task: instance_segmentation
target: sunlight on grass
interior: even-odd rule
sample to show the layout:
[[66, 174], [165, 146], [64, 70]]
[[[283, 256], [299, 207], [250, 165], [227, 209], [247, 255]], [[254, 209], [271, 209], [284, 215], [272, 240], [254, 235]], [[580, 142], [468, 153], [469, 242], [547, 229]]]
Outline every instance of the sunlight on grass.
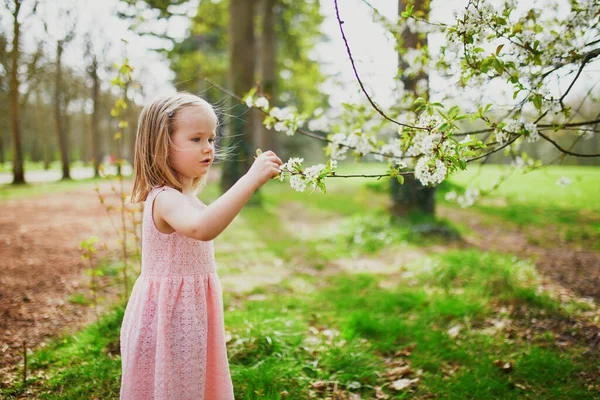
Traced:
[[[600, 168], [593, 166], [548, 166], [525, 174], [517, 171], [492, 194], [493, 197], [505, 197], [510, 204], [525, 204], [532, 207], [554, 208], [578, 210], [588, 210], [600, 213], [600, 204], [596, 201], [589, 201], [593, 199], [600, 199], [600, 185], [597, 184], [600, 173]], [[512, 167], [495, 165], [484, 165], [482, 174], [478, 173], [479, 166], [473, 166], [451, 177], [450, 182], [463, 186], [467, 184], [485, 188], [499, 176], [503, 168], [510, 170]], [[564, 187], [555, 183], [563, 175], [573, 182], [569, 185]]]

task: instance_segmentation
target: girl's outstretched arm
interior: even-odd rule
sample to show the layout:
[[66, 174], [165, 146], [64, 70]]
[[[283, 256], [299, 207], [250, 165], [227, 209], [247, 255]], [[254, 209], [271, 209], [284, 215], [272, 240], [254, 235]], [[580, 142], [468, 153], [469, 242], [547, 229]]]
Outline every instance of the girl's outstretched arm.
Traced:
[[183, 194], [176, 191], [163, 191], [156, 196], [154, 207], [154, 217], [156, 222], [160, 218], [176, 231], [188, 237], [204, 241], [210, 241], [217, 237], [233, 220], [250, 198], [256, 189], [255, 185], [248, 176], [244, 175], [225, 193], [201, 211], [191, 206]]
[[233, 220], [257, 189], [279, 174], [282, 161], [274, 152], [269, 150], [256, 157], [254, 162], [247, 173], [242, 176], [229, 190], [203, 210], [199, 211], [189, 204], [184, 195], [176, 191], [167, 191], [159, 193], [155, 198], [156, 218], [161, 218], [175, 230], [186, 236], [204, 241], [210, 241], [217, 237]]

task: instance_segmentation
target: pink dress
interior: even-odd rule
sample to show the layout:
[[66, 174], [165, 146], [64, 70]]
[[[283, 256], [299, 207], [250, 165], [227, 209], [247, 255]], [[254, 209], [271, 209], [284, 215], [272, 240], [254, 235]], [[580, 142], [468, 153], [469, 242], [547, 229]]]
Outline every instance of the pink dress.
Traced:
[[[142, 226], [142, 271], [135, 283], [125, 311], [120, 334], [122, 372], [120, 399], [131, 400], [202, 400], [226, 400], [234, 397], [225, 344], [222, 295], [222, 290], [215, 263], [213, 241], [201, 241], [189, 238], [177, 232], [165, 234], [157, 230], [152, 217], [153, 200], [162, 190], [177, 190], [168, 186], [153, 187], [145, 201]], [[199, 210], [206, 207], [198, 198], [189, 198], [190, 203]]]

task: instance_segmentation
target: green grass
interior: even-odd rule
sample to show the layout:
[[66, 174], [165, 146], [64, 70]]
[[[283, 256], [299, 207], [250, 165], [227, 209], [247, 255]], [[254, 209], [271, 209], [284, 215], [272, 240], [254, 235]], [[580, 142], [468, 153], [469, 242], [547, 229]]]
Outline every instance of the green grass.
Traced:
[[[600, 174], [600, 168], [595, 166], [547, 166], [542, 169], [529, 172], [525, 174], [518, 172], [513, 173], [494, 193], [493, 197], [503, 197], [512, 205], [517, 205], [525, 204], [531, 207], [557, 209], [584, 210], [600, 213], [600, 204], [589, 199], [600, 199], [600, 185], [596, 185]], [[461, 186], [469, 184], [479, 185], [486, 188], [502, 174], [503, 167], [498, 165], [484, 165], [482, 173], [478, 175], [478, 165], [461, 172], [451, 177], [450, 181]], [[572, 180], [572, 184], [564, 187], [555, 183], [562, 175]]]
[[[544, 318], [541, 312], [559, 319], [565, 312], [561, 304], [545, 295], [536, 294], [537, 277], [531, 264], [497, 253], [482, 253], [475, 250], [454, 250], [411, 265], [417, 281], [396, 276], [365, 274], [333, 276], [325, 280], [317, 291], [311, 293], [289, 290], [285, 293], [267, 287], [264, 300], [236, 300], [236, 307], [226, 313], [226, 326], [232, 337], [227, 346], [237, 399], [280, 399], [285, 392], [289, 398], [308, 398], [312, 389], [322, 397], [336, 385], [339, 390], [357, 392], [365, 398], [373, 398], [375, 387], [385, 386], [386, 358], [402, 360], [410, 366], [411, 377], [420, 376], [411, 396], [422, 397], [427, 396], [455, 398], [518, 398], [525, 394], [519, 387], [524, 387], [529, 398], [595, 398], [579, 379], [578, 372], [595, 367], [576, 351], [562, 352], [554, 347], [508, 337], [507, 332], [481, 333], [488, 319], [497, 316], [499, 306], [525, 306], [538, 318]], [[37, 398], [113, 398], [118, 394], [120, 374], [119, 358], [116, 353], [123, 308], [118, 307], [97, 323], [73, 337], [60, 339], [30, 357], [33, 376], [40, 368], [51, 378], [45, 382], [38, 378], [30, 378], [29, 386], [36, 389]], [[507, 373], [493, 364], [497, 358], [512, 363], [512, 370]], [[20, 393], [18, 384], [2, 393], [6, 398], [15, 398]], [[449, 336], [448, 330], [457, 324], [463, 327], [456, 338]], [[406, 393], [383, 388], [394, 398], [404, 398]], [[226, 295], [225, 308], [229, 309], [235, 299]], [[397, 350], [411, 348], [410, 355], [398, 355]], [[386, 288], [380, 286], [392, 278], [396, 283]], [[323, 382], [322, 390], [312, 388], [315, 382]]]
[[[50, 162], [49, 166], [47, 169], [43, 162], [37, 162], [26, 160], [23, 167], [25, 171], [38, 171], [47, 170], [62, 171], [62, 161], [57, 160]], [[4, 163], [0, 163], [0, 173], [12, 173], [13, 169], [12, 160]], [[71, 168], [91, 167], [94, 165], [90, 162], [86, 163], [85, 161], [77, 160], [69, 163]]]
[[[25, 171], [55, 170], [62, 170], [62, 163], [58, 160], [50, 162], [49, 168], [45, 168], [44, 162], [37, 162], [26, 160], [24, 163], [23, 167]], [[13, 167], [12, 160], [4, 163], [0, 163], [0, 173], [12, 173]], [[82, 167], [89, 166], [82, 161], [75, 161], [70, 163], [71, 167]]]
[[87, 178], [83, 179], [72, 180], [53, 182], [27, 183], [23, 185], [14, 186], [11, 184], [0, 184], [0, 201], [19, 198], [23, 198], [41, 196], [52, 193], [58, 193], [70, 190], [92, 190], [95, 182], [99, 184], [108, 180], [105, 178]]
[[[543, 246], [553, 247], [567, 245], [577, 248], [586, 248], [600, 251], [600, 189], [597, 183], [600, 178], [600, 168], [587, 166], [550, 166], [542, 170], [536, 170], [525, 174], [515, 173], [496, 190], [473, 205], [470, 210], [477, 213], [489, 224], [505, 223], [508, 229], [515, 226], [526, 232], [530, 243]], [[459, 207], [454, 203], [445, 202], [444, 194], [453, 189], [462, 194], [466, 186], [486, 188], [501, 174], [502, 167], [495, 165], [485, 165], [480, 172], [477, 167], [461, 172], [442, 184], [436, 194], [436, 203]], [[571, 179], [573, 183], [565, 188], [556, 184], [556, 180], [562, 176]]]

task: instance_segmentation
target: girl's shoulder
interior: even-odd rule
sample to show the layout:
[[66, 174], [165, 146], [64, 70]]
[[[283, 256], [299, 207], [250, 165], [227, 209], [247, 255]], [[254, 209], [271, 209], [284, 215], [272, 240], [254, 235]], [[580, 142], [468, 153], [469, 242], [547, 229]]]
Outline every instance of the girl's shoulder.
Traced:
[[155, 191], [166, 190], [175, 191], [179, 193], [181, 193], [180, 191], [174, 188], [167, 185], [159, 185], [161, 186], [156, 186], [152, 187], [151, 192]]

